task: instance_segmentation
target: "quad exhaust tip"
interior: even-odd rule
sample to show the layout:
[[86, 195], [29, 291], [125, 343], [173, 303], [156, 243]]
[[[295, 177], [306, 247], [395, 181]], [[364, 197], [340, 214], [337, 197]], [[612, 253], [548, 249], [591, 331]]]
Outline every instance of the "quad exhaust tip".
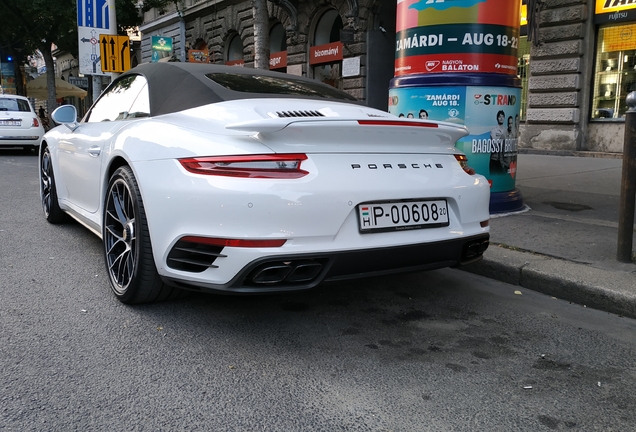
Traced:
[[270, 262], [263, 264], [258, 267], [248, 276], [247, 281], [254, 284], [261, 285], [290, 284], [308, 283], [315, 279], [320, 273], [323, 267], [322, 263], [312, 260], [300, 260], [296, 261], [284, 261]]

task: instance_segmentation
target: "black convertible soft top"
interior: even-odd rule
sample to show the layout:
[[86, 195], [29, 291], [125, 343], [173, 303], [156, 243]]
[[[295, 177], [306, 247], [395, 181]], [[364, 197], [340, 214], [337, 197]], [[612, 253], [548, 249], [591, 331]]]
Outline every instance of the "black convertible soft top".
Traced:
[[142, 64], [122, 74], [113, 84], [126, 76], [141, 75], [145, 77], [148, 83], [151, 116], [172, 113], [213, 103], [239, 99], [262, 98], [297, 98], [330, 99], [336, 101], [357, 101], [353, 97], [332, 87], [315, 80], [304, 77], [250, 68], [209, 64], [172, 62], [158, 62]]

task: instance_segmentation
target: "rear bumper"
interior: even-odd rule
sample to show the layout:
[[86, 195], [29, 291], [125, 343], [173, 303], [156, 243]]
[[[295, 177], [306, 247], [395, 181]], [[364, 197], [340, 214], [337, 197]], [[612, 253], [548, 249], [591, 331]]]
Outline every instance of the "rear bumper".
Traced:
[[4, 134], [0, 134], [0, 146], [39, 146], [41, 136], [35, 135], [22, 135]]
[[180, 281], [164, 278], [165, 282], [176, 287], [201, 291], [235, 293], [259, 293], [292, 291], [312, 288], [322, 282], [342, 280], [406, 272], [430, 270], [467, 264], [480, 260], [489, 243], [489, 234], [482, 234], [474, 236], [444, 241], [393, 247], [324, 253], [272, 256], [256, 260], [247, 265], [231, 282], [222, 285]]

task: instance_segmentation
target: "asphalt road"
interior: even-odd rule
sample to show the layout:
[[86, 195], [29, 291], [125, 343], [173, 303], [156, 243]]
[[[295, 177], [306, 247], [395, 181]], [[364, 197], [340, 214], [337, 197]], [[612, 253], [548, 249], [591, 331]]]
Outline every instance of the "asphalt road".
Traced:
[[0, 149], [0, 431], [79, 430], [165, 431], [182, 430], [243, 431], [449, 431], [634, 430], [636, 398], [636, 321], [571, 304], [523, 289], [452, 269], [332, 284], [307, 292], [274, 296], [241, 297], [194, 294], [180, 301], [131, 307], [121, 304], [109, 292], [99, 239], [78, 224], [50, 225], [43, 218], [39, 204], [36, 156]]

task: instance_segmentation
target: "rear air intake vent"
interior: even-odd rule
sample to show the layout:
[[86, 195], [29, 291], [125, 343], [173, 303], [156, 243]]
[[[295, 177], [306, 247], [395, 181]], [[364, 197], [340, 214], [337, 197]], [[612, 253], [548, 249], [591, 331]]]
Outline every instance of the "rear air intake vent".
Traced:
[[318, 111], [312, 110], [304, 110], [302, 111], [277, 111], [276, 114], [279, 118], [300, 117], [322, 117], [325, 115]]
[[218, 258], [226, 257], [221, 253], [223, 247], [204, 244], [180, 240], [174, 246], [168, 255], [167, 262], [168, 267], [178, 270], [190, 272], [202, 272], [209, 268], [219, 268], [212, 263]]

